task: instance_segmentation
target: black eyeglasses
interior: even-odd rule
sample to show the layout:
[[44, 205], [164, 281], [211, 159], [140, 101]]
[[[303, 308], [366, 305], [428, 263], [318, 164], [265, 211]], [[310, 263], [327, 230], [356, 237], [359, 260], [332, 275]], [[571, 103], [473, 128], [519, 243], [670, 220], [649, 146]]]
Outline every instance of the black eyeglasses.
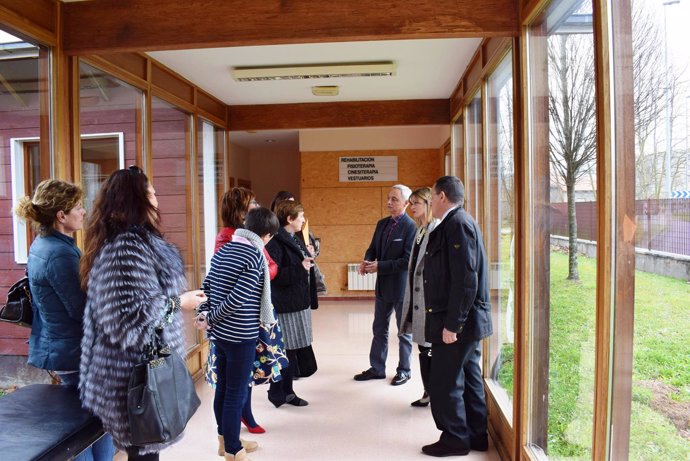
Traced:
[[143, 174], [144, 173], [142, 169], [139, 167], [135, 165], [131, 165], [128, 167], [128, 171], [139, 173]]

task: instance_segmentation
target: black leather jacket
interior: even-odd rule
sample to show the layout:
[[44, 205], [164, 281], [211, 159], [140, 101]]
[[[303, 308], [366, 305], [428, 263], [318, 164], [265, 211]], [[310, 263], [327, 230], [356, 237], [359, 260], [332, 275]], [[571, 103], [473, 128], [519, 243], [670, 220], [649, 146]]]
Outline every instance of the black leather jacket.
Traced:
[[463, 208], [455, 208], [445, 218], [430, 234], [424, 260], [424, 286], [426, 315], [425, 332], [426, 341], [433, 343], [442, 343], [442, 332], [444, 328], [472, 340], [478, 340], [492, 334], [491, 311], [488, 284], [487, 262], [481, 233], [474, 219]]

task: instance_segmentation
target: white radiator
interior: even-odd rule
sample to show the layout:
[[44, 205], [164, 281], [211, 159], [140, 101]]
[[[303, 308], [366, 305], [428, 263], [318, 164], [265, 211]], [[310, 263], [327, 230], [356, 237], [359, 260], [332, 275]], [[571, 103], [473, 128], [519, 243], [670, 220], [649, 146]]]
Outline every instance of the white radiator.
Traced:
[[348, 291], [371, 291], [375, 290], [376, 278], [376, 273], [361, 275], [356, 271], [360, 263], [348, 263]]

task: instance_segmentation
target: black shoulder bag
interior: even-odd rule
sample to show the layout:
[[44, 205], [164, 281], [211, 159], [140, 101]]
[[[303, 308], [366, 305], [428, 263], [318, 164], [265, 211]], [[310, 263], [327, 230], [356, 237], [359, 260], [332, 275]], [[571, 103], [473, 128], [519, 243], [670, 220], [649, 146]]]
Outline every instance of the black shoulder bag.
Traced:
[[193, 381], [182, 357], [164, 343], [162, 336], [163, 328], [157, 326], [150, 336], [150, 340], [145, 348], [142, 361], [135, 366], [130, 377], [127, 403], [132, 443], [139, 446], [149, 444], [170, 442], [181, 434], [189, 421], [200, 405], [200, 400], [196, 393]]
[[31, 327], [33, 316], [31, 295], [29, 287], [28, 277], [25, 276], [10, 287], [7, 296], [7, 300], [0, 310], [0, 321], [7, 322], [26, 327]]

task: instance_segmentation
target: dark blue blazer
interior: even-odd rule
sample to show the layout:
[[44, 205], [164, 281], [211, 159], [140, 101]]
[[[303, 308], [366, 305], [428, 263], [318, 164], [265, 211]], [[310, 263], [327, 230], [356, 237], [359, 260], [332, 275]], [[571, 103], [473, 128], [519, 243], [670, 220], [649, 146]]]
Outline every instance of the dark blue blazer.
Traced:
[[376, 287], [376, 297], [386, 302], [403, 302], [404, 290], [407, 279], [408, 264], [411, 250], [416, 231], [416, 227], [413, 221], [405, 212], [386, 243], [386, 237], [388, 224], [393, 219], [389, 216], [378, 221], [371, 243], [365, 254], [364, 259], [368, 261], [378, 260], [378, 267]]
[[488, 265], [481, 233], [474, 219], [463, 208], [456, 208], [450, 212], [430, 234], [424, 259], [424, 290], [426, 310], [425, 335], [427, 341], [431, 343], [441, 343], [443, 328], [471, 340], [478, 340], [492, 334], [491, 309], [488, 284]]

